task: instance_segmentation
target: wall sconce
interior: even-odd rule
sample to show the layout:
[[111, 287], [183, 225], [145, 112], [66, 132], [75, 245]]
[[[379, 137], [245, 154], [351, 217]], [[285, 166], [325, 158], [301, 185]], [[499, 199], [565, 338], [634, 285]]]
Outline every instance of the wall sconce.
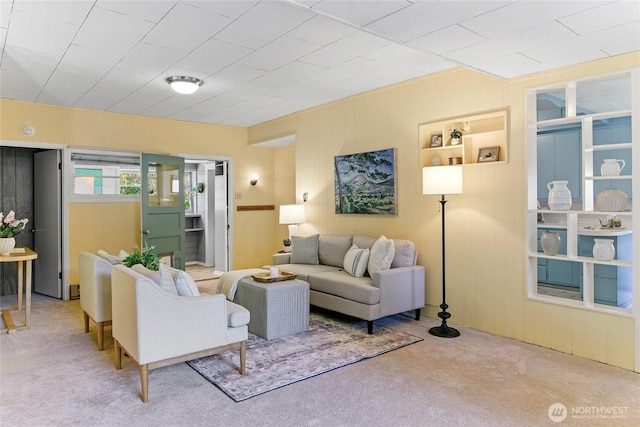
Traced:
[[258, 174], [253, 174], [250, 179], [250, 184], [254, 186], [256, 185], [259, 179], [259, 178]]

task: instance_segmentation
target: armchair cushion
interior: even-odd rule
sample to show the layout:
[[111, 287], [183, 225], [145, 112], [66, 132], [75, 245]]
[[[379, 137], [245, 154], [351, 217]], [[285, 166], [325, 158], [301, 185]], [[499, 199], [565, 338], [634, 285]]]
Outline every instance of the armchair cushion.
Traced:
[[157, 284], [162, 290], [172, 295], [178, 295], [176, 288], [176, 286], [170, 271], [162, 264], [160, 264], [160, 269], [157, 271], [153, 271], [148, 269], [141, 264], [137, 264], [133, 266], [132, 265], [131, 269], [151, 279], [153, 283]]
[[111, 264], [113, 265], [117, 264], [121, 262], [121, 260], [118, 256], [112, 255], [107, 252], [101, 249], [96, 252], [96, 256], [97, 255], [106, 260]]
[[241, 306], [230, 301], [226, 301], [227, 312], [228, 316], [228, 327], [240, 327], [248, 324], [250, 320], [250, 312], [245, 308]]
[[200, 294], [197, 285], [191, 276], [187, 273], [181, 270], [177, 269], [169, 268], [172, 274], [173, 278], [175, 282], [175, 287], [179, 296], [199, 296]]

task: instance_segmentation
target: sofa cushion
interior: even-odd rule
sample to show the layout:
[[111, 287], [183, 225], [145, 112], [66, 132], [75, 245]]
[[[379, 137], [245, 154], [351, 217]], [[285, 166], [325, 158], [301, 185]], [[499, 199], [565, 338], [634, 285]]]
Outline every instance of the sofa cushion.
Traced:
[[309, 274], [308, 281], [311, 290], [333, 295], [364, 304], [371, 305], [380, 303], [380, 289], [372, 285], [372, 281], [370, 277], [366, 276], [361, 278], [357, 278], [344, 271], [330, 271], [326, 272]]
[[395, 249], [395, 253], [391, 268], [395, 268], [413, 266], [416, 264], [416, 255], [415, 246], [413, 242], [408, 240], [397, 239], [393, 239]]
[[353, 276], [358, 277], [363, 277], [365, 272], [367, 268], [369, 256], [369, 249], [362, 249], [358, 248], [358, 246], [354, 244], [347, 252], [344, 258], [344, 270]]
[[344, 258], [352, 243], [352, 235], [320, 235], [319, 238], [318, 249], [319, 263], [322, 264], [342, 268], [344, 264]]
[[149, 278], [163, 290], [168, 293], [172, 295], [178, 295], [174, 281], [170, 271], [161, 265], [159, 271], [153, 271], [148, 269], [141, 264], [137, 264], [133, 266], [132, 265], [131, 269]]
[[353, 238], [353, 244], [355, 244], [360, 248], [369, 249], [370, 251], [372, 247], [376, 240], [376, 238], [368, 237], [370, 236], [358, 235], [354, 235]]
[[377, 271], [385, 270], [390, 268], [395, 254], [395, 249], [393, 241], [388, 239], [382, 234], [373, 245], [370, 252], [368, 265], [367, 269], [370, 274]]
[[324, 272], [333, 271], [337, 271], [342, 270], [336, 267], [319, 264], [315, 265], [301, 264], [281, 264], [276, 266], [282, 271], [296, 274], [298, 279], [305, 281], [307, 281], [310, 274], [320, 273]]
[[296, 264], [318, 264], [318, 246], [319, 234], [304, 237], [300, 236], [292, 236], [292, 242], [291, 263]]

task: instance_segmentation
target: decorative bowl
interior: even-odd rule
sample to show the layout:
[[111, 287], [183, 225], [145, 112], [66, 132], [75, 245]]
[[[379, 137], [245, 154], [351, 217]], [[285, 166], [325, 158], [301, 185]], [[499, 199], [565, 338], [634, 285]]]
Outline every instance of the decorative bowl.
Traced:
[[596, 205], [600, 211], [611, 212], [621, 212], [625, 210], [627, 205], [628, 198], [626, 194], [622, 191], [618, 189], [606, 189], [599, 193], [596, 198]]

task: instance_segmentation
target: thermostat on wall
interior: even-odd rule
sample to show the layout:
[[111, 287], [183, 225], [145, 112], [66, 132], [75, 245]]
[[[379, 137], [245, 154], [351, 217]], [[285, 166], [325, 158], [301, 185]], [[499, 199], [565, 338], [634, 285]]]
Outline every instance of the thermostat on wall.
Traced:
[[23, 131], [25, 135], [30, 136], [34, 135], [36, 132], [34, 127], [28, 125], [23, 128]]

